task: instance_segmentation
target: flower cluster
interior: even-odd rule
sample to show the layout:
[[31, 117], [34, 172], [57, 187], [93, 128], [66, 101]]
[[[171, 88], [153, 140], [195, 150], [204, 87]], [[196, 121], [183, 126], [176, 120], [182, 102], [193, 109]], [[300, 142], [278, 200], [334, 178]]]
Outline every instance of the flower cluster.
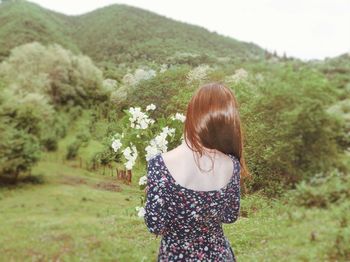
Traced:
[[114, 151], [115, 152], [116, 152], [121, 148], [122, 144], [120, 140], [121, 139], [115, 139], [112, 141], [112, 145], [111, 145]]
[[138, 206], [134, 209], [136, 209], [137, 212], [138, 210], [138, 217], [144, 217], [145, 213], [145, 211], [144, 207], [140, 207]]
[[133, 145], [131, 145], [131, 146], [124, 149], [123, 152], [124, 157], [127, 159], [127, 162], [124, 164], [127, 170], [131, 170], [134, 165], [137, 158], [138, 154], [136, 147]]
[[114, 152], [118, 152], [118, 151], [122, 146], [121, 139], [124, 138], [124, 133], [121, 134], [117, 133], [112, 137], [112, 142], [111, 147], [113, 148]]
[[[156, 121], [148, 117], [148, 115], [142, 112], [141, 111], [140, 107], [130, 107], [129, 112], [130, 112], [132, 116], [128, 119], [131, 121], [131, 127], [137, 129], [144, 129], [148, 128], [149, 125], [154, 123]], [[154, 104], [151, 108], [155, 108]]]
[[145, 149], [147, 153], [146, 154], [146, 159], [147, 161], [155, 155], [160, 152], [162, 152], [162, 153], [167, 151], [167, 146], [168, 142], [166, 138], [167, 138], [168, 135], [171, 136], [175, 134], [175, 129], [173, 128], [168, 128], [167, 126], [162, 129], [162, 132], [153, 139], [150, 141], [150, 145], [148, 145]]
[[184, 122], [186, 118], [183, 114], [179, 113], [176, 113], [175, 116], [171, 116], [171, 119], [174, 120], [178, 120], [182, 122]]
[[153, 104], [151, 104], [146, 107], [146, 111], [153, 110], [157, 109], [155, 108], [157, 107]]
[[139, 180], [139, 185], [142, 185], [140, 186], [145, 185], [147, 184], [147, 176], [142, 176]]

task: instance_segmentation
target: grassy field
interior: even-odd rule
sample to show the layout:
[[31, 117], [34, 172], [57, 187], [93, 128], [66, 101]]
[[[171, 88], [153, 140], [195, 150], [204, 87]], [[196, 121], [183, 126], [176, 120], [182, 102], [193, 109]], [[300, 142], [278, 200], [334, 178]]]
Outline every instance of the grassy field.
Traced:
[[[0, 188], [0, 215], [0, 261], [156, 261], [160, 239], [149, 233], [142, 219], [136, 216], [135, 206], [140, 205], [140, 198], [142, 194], [137, 185], [138, 179], [144, 172], [143, 167], [137, 166], [131, 186], [118, 182], [115, 177], [92, 173], [75, 166], [73, 162], [62, 162], [59, 153], [49, 153], [35, 168], [33, 173], [39, 176], [43, 183], [33, 184], [21, 184], [15, 188]], [[230, 241], [239, 261], [347, 261], [341, 248], [344, 231], [350, 229], [343, 217], [350, 206], [348, 202], [328, 209], [307, 209], [289, 204], [282, 200], [269, 200], [257, 194], [242, 198], [241, 216], [235, 224], [224, 224], [224, 230]]]

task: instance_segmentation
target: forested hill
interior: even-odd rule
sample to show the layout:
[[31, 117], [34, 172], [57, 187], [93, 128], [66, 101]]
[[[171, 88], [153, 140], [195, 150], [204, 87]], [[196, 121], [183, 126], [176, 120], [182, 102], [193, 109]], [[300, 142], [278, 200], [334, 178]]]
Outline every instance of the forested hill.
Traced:
[[53, 43], [57, 43], [73, 51], [78, 52], [79, 48], [75, 44], [70, 35], [69, 31], [71, 30], [73, 22], [71, 18], [45, 9], [35, 4], [22, 1], [15, 2], [9, 1], [0, 4], [0, 60], [9, 55], [11, 49], [25, 43], [36, 41], [46, 44]]
[[125, 63], [137, 61], [147, 61], [166, 62], [172, 60], [190, 59], [196, 57], [203, 60], [217, 57], [225, 59], [229, 57], [236, 59], [247, 59], [263, 57], [264, 50], [254, 44], [242, 42], [223, 36], [200, 27], [176, 21], [139, 8], [117, 4], [98, 9], [89, 13], [77, 16], [68, 16], [45, 9], [38, 5], [25, 1], [7, 1], [0, 4], [0, 60], [7, 56], [13, 47], [29, 42], [36, 41], [44, 43], [57, 43], [76, 52], [80, 51], [99, 62], [103, 61], [108, 62]]

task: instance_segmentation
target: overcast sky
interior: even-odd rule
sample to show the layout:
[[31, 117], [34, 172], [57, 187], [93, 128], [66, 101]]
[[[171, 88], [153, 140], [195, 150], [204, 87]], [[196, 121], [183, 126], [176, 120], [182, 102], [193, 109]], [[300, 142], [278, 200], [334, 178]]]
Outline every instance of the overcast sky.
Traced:
[[238, 40], [253, 42], [270, 51], [276, 50], [279, 56], [286, 52], [287, 56], [292, 56], [304, 59], [322, 59], [326, 57], [331, 57], [350, 52], [350, 0], [206, 0], [202, 1], [197, 0], [93, 0], [30, 0], [45, 7], [65, 14], [74, 15], [85, 13], [101, 7], [115, 3], [122, 3], [146, 9], [173, 19], [201, 26], [226, 36], [230, 36]]

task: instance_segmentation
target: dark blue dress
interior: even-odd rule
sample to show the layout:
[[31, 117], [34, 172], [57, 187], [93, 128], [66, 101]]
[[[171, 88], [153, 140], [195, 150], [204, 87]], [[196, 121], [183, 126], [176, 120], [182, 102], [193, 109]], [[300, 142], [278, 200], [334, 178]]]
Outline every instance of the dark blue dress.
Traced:
[[149, 231], [154, 234], [162, 236], [158, 253], [158, 261], [236, 261], [235, 256], [229, 241], [223, 233], [222, 223], [234, 223], [238, 218], [240, 206], [240, 164], [238, 159], [234, 155], [228, 154], [231, 158], [233, 162], [233, 174], [228, 184], [219, 190], [205, 191], [192, 190], [184, 187], [177, 183], [170, 173], [164, 162], [162, 155], [160, 152], [147, 161], [147, 196], [146, 200], [144, 220]]

